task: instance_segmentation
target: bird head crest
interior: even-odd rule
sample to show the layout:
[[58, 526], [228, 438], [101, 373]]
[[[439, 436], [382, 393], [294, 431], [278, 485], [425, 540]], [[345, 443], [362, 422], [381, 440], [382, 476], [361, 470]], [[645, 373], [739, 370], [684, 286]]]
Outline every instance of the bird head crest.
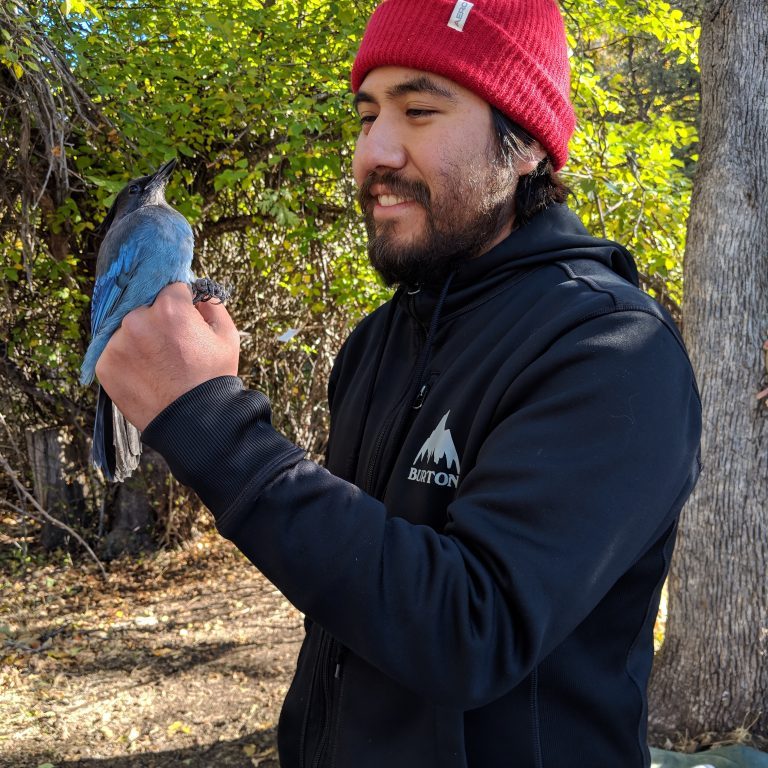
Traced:
[[112, 225], [119, 219], [144, 205], [166, 205], [165, 190], [171, 175], [177, 164], [177, 158], [173, 158], [164, 164], [154, 174], [133, 179], [119, 192], [103, 221], [94, 229], [93, 235], [99, 245]]

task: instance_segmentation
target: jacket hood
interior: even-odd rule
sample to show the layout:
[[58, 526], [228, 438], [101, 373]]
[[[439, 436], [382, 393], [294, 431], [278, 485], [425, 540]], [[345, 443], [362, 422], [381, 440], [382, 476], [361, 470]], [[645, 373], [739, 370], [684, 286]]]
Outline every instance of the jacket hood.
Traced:
[[[512, 272], [522, 271], [556, 262], [578, 259], [587, 259], [600, 262], [624, 279], [636, 286], [638, 285], [638, 273], [633, 258], [625, 248], [616, 242], [591, 236], [576, 215], [565, 205], [554, 205], [539, 214], [488, 252], [462, 265], [453, 276], [450, 289], [441, 312], [444, 316], [467, 306], [494, 289], [496, 285], [505, 284]], [[411, 309], [422, 320], [428, 319], [442, 287], [438, 285], [423, 288], [411, 303]]]

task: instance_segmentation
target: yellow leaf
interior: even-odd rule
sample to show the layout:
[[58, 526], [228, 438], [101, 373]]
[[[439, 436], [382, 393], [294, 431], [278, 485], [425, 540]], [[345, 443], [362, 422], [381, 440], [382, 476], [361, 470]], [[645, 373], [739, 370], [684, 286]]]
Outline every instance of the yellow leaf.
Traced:
[[179, 732], [187, 735], [191, 733], [191, 727], [185, 724], [180, 721], [175, 721], [170, 725], [169, 725], [167, 730], [169, 737]]
[[11, 67], [17, 79], [21, 79], [24, 73], [23, 67], [17, 62], [12, 62]]
[[71, 661], [70, 655], [68, 652], [61, 650], [50, 650], [45, 652], [45, 656], [58, 660], [62, 660]]

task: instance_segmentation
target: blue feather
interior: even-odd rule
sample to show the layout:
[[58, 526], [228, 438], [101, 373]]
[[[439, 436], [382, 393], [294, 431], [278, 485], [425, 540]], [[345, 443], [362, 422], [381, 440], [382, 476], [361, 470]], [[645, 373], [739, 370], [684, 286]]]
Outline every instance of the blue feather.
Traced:
[[104, 275], [97, 279], [93, 290], [91, 313], [92, 332], [94, 336], [98, 333], [103, 321], [110, 313], [118, 302], [136, 265], [137, 248], [134, 242], [120, 244], [118, 255]]
[[140, 306], [152, 304], [160, 289], [173, 282], [192, 282], [193, 237], [191, 228], [183, 216], [168, 206], [151, 205], [142, 207], [126, 215], [111, 227], [100, 249], [92, 305], [92, 339], [81, 368], [80, 382], [86, 386], [94, 380], [97, 361], [115, 330], [119, 327], [126, 314]]
[[[173, 160], [164, 165], [153, 175], [133, 180], [119, 193], [102, 226], [107, 231], [99, 250], [91, 310], [92, 338], [81, 367], [81, 383], [88, 384], [94, 380], [96, 363], [110, 339], [129, 312], [143, 305], [151, 305], [160, 290], [170, 283], [183, 282], [190, 284], [198, 300], [206, 300], [212, 296], [226, 296], [227, 292], [209, 281], [195, 285], [191, 267], [193, 255], [193, 233], [186, 219], [166, 203], [164, 191], [175, 164]], [[138, 430], [127, 422], [103, 389], [99, 388], [92, 453], [94, 464], [102, 469], [106, 479], [120, 481], [129, 476], [139, 463], [141, 445]]]

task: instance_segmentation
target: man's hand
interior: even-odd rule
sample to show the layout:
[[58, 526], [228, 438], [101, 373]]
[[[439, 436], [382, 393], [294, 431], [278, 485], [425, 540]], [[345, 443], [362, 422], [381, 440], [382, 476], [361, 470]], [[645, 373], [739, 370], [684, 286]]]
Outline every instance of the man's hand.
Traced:
[[224, 305], [204, 301], [193, 306], [190, 287], [182, 283], [174, 283], [161, 290], [152, 306], [139, 308], [129, 313], [112, 337], [96, 365], [96, 373], [101, 385], [126, 418], [141, 431], [166, 407], [176, 399], [198, 385], [213, 378], [226, 375], [237, 375], [239, 352], [239, 334]]

